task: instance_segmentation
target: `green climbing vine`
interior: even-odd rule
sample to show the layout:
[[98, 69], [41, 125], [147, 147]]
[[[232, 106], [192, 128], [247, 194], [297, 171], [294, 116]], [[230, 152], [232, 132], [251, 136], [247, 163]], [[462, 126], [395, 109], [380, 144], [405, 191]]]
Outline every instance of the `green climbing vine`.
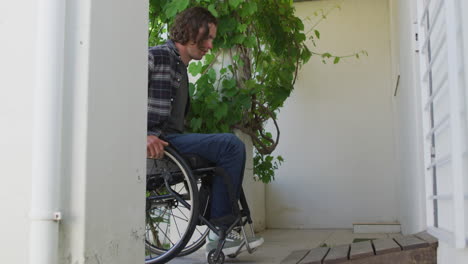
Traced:
[[[316, 29], [317, 23], [308, 32], [304, 32], [304, 24], [294, 13], [294, 7], [291, 0], [150, 0], [149, 45], [151, 46], [163, 43], [167, 36], [167, 30], [176, 14], [192, 6], [204, 6], [218, 18], [218, 29], [213, 50], [201, 61], [194, 61], [189, 66], [188, 71], [197, 80], [190, 84], [191, 108], [188, 125], [189, 132], [206, 133], [230, 132], [234, 129], [238, 129], [251, 136], [255, 150], [254, 163], [254, 175], [263, 182], [269, 182], [274, 179], [275, 171], [283, 161], [283, 157], [271, 155], [279, 142], [280, 130], [276, 121], [277, 113], [293, 90], [299, 68], [313, 56], [318, 56], [325, 62], [331, 60], [336, 63], [346, 56], [336, 56], [329, 53], [319, 53], [311, 51], [306, 45], [308, 41], [312, 41], [313, 47], [320, 36], [320, 32]], [[326, 18], [329, 11], [316, 12], [319, 21]], [[265, 126], [268, 121], [274, 127], [273, 131], [267, 131]], [[360, 56], [361, 51], [350, 56]]]

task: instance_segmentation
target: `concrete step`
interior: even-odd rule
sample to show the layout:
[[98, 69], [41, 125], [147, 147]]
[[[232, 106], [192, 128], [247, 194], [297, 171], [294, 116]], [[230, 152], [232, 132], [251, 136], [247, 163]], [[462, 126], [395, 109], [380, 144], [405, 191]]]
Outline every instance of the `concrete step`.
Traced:
[[386, 223], [353, 223], [353, 233], [400, 233], [401, 231], [401, 227], [400, 223], [396, 222], [390, 222]]

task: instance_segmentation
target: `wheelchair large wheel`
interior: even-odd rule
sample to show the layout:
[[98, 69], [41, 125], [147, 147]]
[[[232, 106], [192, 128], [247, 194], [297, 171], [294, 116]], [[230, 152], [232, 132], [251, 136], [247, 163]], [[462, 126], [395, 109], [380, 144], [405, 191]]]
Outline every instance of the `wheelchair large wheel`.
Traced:
[[196, 182], [192, 175], [191, 171], [181, 156], [171, 148], [167, 146], [164, 158], [157, 160], [148, 160], [147, 165], [147, 188], [146, 211], [146, 233], [145, 238], [146, 252], [145, 263], [165, 263], [178, 255], [185, 247], [190, 240], [195, 229], [199, 214], [198, 205], [198, 191]]
[[210, 230], [207, 226], [196, 226], [196, 227], [190, 239], [184, 248], [178, 255], [179, 256], [185, 256], [191, 254], [201, 248], [206, 242], [206, 237], [207, 237]]

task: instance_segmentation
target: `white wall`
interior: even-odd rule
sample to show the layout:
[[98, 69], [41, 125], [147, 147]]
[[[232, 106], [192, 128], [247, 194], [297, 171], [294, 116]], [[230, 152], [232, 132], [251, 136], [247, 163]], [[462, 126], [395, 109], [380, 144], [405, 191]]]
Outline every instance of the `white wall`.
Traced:
[[[66, 38], [65, 43], [62, 170], [60, 186], [60, 201], [63, 220], [60, 224], [60, 263], [143, 263], [144, 248], [145, 163], [147, 64], [147, 23], [148, 5], [147, 1], [118, 0], [114, 1], [69, 0], [66, 7]], [[0, 189], [0, 207], [3, 213], [0, 222], [0, 258], [3, 263], [27, 264], [29, 251], [29, 222], [31, 179], [31, 136], [34, 77], [36, 1], [1, 1], [0, 6], [0, 36], [2, 45], [0, 51], [0, 99], [0, 117], [2, 121], [0, 143], [0, 151], [2, 183]]]
[[418, 232], [425, 229], [425, 203], [424, 194], [425, 190], [424, 179], [424, 167], [423, 157], [421, 111], [419, 76], [419, 70], [418, 66], [419, 60], [416, 50], [415, 33], [416, 9], [414, 1], [399, 1], [392, 0], [390, 3], [393, 11], [392, 27], [397, 33], [393, 45], [397, 46], [398, 53], [394, 55], [394, 59], [400, 78], [398, 90], [393, 102], [395, 112], [397, 127], [397, 142], [398, 150], [397, 155], [400, 168], [398, 175], [399, 179], [398, 192], [400, 199], [400, 211], [402, 228], [402, 232], [406, 234]]
[[[329, 51], [338, 55], [349, 54], [363, 49], [370, 53], [368, 57], [346, 59], [335, 65], [331, 63], [323, 65], [318, 57], [312, 57], [310, 62], [302, 68], [294, 92], [279, 115], [279, 124], [282, 132], [279, 146], [275, 154], [282, 155], [286, 160], [277, 173], [276, 180], [267, 186], [267, 226], [273, 228], [351, 228], [354, 222], [370, 222], [395, 221], [399, 220], [399, 213], [396, 184], [397, 178], [397, 166], [395, 158], [395, 141], [392, 105], [392, 70], [390, 56], [390, 28], [389, 5], [387, 0], [350, 0], [343, 2], [341, 11], [335, 11], [316, 28], [322, 33], [316, 49], [309, 45], [311, 49], [320, 52]], [[302, 18], [310, 16], [318, 9], [331, 6], [342, 1], [314, 1], [295, 4], [298, 16]], [[305, 21], [306, 30], [313, 24]]]
[[28, 0], [24, 1], [0, 1], [0, 118], [1, 122], [0, 133], [0, 207], [2, 211], [0, 221], [0, 258], [2, 263], [26, 263], [29, 257], [28, 249], [29, 239], [29, 223], [28, 219], [31, 187], [31, 160], [32, 150], [31, 146], [32, 140], [31, 132], [32, 124], [32, 106], [33, 98], [32, 93], [34, 69], [34, 49], [35, 37], [31, 27], [36, 22], [36, 1]]
[[468, 249], [456, 249], [450, 245], [442, 241], [439, 241], [439, 245], [437, 253], [437, 263], [442, 264], [464, 264], [468, 262]]
[[67, 7], [67, 49], [65, 86], [69, 88], [65, 95], [65, 139], [64, 154], [67, 159], [63, 170], [66, 177], [62, 196], [68, 221], [64, 221], [61, 230], [61, 261], [95, 263], [143, 263], [144, 247], [145, 162], [147, 65], [147, 19], [148, 1], [108, 0], [106, 1], [81, 1], [71, 2]]

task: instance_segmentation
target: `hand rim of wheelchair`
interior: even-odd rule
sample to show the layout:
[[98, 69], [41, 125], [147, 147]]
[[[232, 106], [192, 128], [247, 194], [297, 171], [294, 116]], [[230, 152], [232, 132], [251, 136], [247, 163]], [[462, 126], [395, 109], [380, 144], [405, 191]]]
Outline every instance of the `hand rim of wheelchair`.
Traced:
[[[188, 198], [194, 201], [198, 201], [198, 189], [190, 168], [181, 156], [173, 148], [165, 147], [165, 157], [160, 160], [156, 160], [153, 162], [164, 162], [163, 159], [167, 159], [166, 163], [170, 163], [174, 166], [178, 167], [183, 178], [181, 183], [175, 182], [174, 186], [182, 183], [188, 192], [187, 194], [180, 194], [180, 190], [174, 190], [169, 182], [171, 175], [164, 174], [166, 190], [169, 194], [151, 196], [147, 198], [147, 203], [149, 202], [150, 206], [146, 208], [146, 219], [145, 246], [150, 255], [145, 257], [145, 264], [166, 262], [178, 255], [185, 254], [189, 254], [196, 250], [204, 244], [204, 238], [193, 243], [188, 248], [186, 246], [195, 230], [198, 219], [198, 202], [192, 202], [188, 207], [184, 200]], [[159, 240], [159, 236], [158, 232], [164, 230], [158, 226], [159, 230], [155, 232], [154, 222], [148, 228], [148, 218], [153, 219], [150, 215], [157, 206], [168, 207], [161, 217], [163, 219], [160, 223], [164, 222], [164, 217], [167, 210], [177, 209], [181, 212], [183, 217], [187, 217], [179, 208], [179, 206], [185, 206], [189, 211], [189, 216], [187, 220], [187, 227], [182, 235], [177, 224], [175, 224], [180, 239], [176, 242], [172, 242], [167, 233], [169, 226], [165, 228], [166, 232], [162, 235], [169, 241], [169, 249], [164, 248], [164, 244], [161, 246], [155, 245], [154, 241], [150, 243], [151, 234], [154, 239], [155, 233]], [[178, 216], [177, 219], [171, 210], [171, 215], [167, 216], [173, 218], [175, 222], [180, 219], [185, 220]], [[177, 206], [171, 209], [175, 203]]]

